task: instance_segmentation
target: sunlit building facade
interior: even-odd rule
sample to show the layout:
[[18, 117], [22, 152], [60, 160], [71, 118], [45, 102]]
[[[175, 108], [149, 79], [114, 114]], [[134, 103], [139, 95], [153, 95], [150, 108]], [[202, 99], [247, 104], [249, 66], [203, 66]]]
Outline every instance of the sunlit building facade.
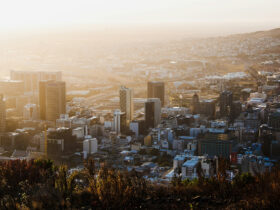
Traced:
[[160, 82], [150, 81], [147, 83], [147, 98], [159, 98], [161, 102], [161, 106], [164, 106], [165, 96], [165, 87], [164, 82]]
[[6, 109], [5, 102], [3, 94], [0, 94], [0, 133], [3, 132], [5, 132], [6, 126]]
[[125, 113], [126, 117], [127, 124], [133, 120], [133, 112], [134, 108], [133, 99], [133, 90], [122, 86], [120, 89], [119, 93], [120, 95], [120, 110]]
[[57, 81], [41, 81], [39, 85], [39, 98], [40, 112], [40, 116], [41, 120], [54, 121], [56, 121], [56, 119], [59, 119], [61, 114], [65, 114], [66, 112], [66, 87], [65, 82]]
[[125, 113], [120, 111], [121, 110], [115, 110], [114, 113], [113, 126], [113, 130], [118, 134], [120, 134], [125, 131], [126, 127], [126, 118]]
[[39, 87], [39, 82], [45, 80], [61, 81], [62, 79], [62, 72], [58, 71], [51, 72], [41, 71], [16, 71], [12, 70], [11, 72], [10, 70], [10, 76], [11, 80], [18, 80], [23, 82], [24, 88], [24, 92], [30, 92], [34, 93], [38, 91]]
[[13, 96], [19, 96], [23, 94], [24, 92], [24, 85], [23, 81], [17, 80], [0, 80], [0, 94], [4, 94], [5, 98]]

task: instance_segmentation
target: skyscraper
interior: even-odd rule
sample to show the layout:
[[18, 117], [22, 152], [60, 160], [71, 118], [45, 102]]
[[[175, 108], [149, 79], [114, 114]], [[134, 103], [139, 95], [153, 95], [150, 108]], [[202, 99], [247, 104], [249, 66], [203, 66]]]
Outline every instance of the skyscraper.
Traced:
[[195, 114], [199, 114], [200, 112], [200, 105], [199, 96], [195, 93], [192, 98], [192, 113]]
[[39, 87], [39, 82], [41, 81], [48, 80], [61, 81], [62, 79], [62, 73], [58, 71], [53, 72], [41, 71], [16, 71], [12, 70], [10, 73], [10, 76], [11, 80], [19, 80], [23, 82], [24, 88], [24, 92], [33, 92], [33, 93], [37, 92], [37, 91]]
[[155, 103], [151, 101], [150, 102], [146, 101], [148, 102], [145, 102], [145, 120], [146, 128], [153, 128], [154, 126], [154, 120], [155, 122], [154, 116], [155, 118], [154, 109]]
[[121, 112], [124, 112], [126, 116], [126, 124], [133, 120], [133, 113], [134, 109], [133, 98], [133, 93], [132, 89], [127, 88], [123, 86], [122, 85], [119, 92], [120, 96], [120, 108]]
[[160, 122], [161, 118], [161, 102], [159, 98], [149, 98], [145, 104], [145, 120], [146, 128], [153, 128], [157, 126]]
[[24, 91], [24, 85], [22, 81], [14, 80], [0, 80], [0, 94], [3, 94], [7, 100], [7, 97], [10, 97], [23, 95]]
[[228, 91], [223, 91], [220, 95], [220, 115], [223, 116], [228, 116], [230, 111], [230, 107], [232, 106], [233, 97], [232, 92]]
[[236, 119], [240, 114], [242, 111], [242, 103], [239, 101], [233, 101], [231, 106], [230, 109], [230, 120], [232, 121]]
[[121, 110], [115, 110], [114, 115], [113, 127], [114, 131], [116, 131], [117, 134], [119, 134], [125, 131], [126, 127], [126, 118], [125, 113], [120, 111]]
[[39, 104], [40, 108], [39, 113], [41, 121], [42, 120], [46, 120], [46, 84], [50, 81], [43, 81], [39, 82]]
[[3, 94], [0, 94], [0, 132], [5, 132], [6, 124], [6, 111], [5, 102]]
[[52, 121], [56, 121], [60, 116], [60, 114], [65, 114], [66, 112], [66, 93], [65, 82], [55, 81], [41, 81], [39, 84], [39, 96], [40, 114], [40, 118], [43, 120]]
[[200, 110], [200, 112], [199, 113], [209, 117], [214, 118], [216, 113], [216, 105], [214, 100], [212, 99], [203, 99], [205, 100], [201, 100], [199, 104]]
[[151, 81], [147, 83], [147, 98], [159, 98], [161, 102], [161, 106], [164, 106], [165, 94], [165, 87], [164, 82], [157, 82]]

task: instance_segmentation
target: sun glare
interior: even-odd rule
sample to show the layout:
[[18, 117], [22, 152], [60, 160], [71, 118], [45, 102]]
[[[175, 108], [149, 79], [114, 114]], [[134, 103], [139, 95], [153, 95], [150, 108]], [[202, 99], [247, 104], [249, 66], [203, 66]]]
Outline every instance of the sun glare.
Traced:
[[277, 10], [280, 5], [279, 1], [273, 0], [269, 4], [265, 4], [264, 0], [255, 1], [251, 0], [244, 1], [238, 0], [233, 1], [209, 0], [155, 0], [151, 1], [145, 0], [138, 1], [134, 0], [83, 0], [79, 1], [73, 0], [50, 0], [46, 1], [40, 0], [12, 0], [8, 1], [1, 1], [0, 6], [0, 29], [14, 29], [32, 27], [39, 27], [59, 25], [69, 25], [93, 23], [97, 23], [101, 24], [106, 23], [154, 23], [175, 22], [220, 21], [253, 21], [258, 22], [261, 16], [262, 21], [271, 20], [276, 21], [280, 19], [280, 16]]

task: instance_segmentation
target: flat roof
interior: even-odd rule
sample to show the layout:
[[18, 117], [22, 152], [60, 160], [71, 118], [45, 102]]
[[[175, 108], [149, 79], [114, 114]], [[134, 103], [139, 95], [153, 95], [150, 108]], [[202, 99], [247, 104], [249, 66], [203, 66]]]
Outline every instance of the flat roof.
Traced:
[[183, 165], [185, 167], [195, 167], [199, 161], [197, 157], [192, 158], [191, 160], [187, 160]]
[[187, 157], [184, 155], [176, 155], [174, 159], [175, 160], [182, 160], [182, 161]]

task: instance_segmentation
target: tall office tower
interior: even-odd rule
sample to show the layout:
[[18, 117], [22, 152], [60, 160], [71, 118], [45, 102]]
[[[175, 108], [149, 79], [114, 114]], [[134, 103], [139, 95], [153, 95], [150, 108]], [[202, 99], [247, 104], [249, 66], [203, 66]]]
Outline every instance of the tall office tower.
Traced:
[[230, 107], [232, 106], [233, 96], [232, 92], [228, 91], [223, 91], [220, 95], [220, 115], [223, 116], [228, 116], [230, 111]]
[[59, 71], [52, 72], [38, 71], [12, 71], [11, 70], [10, 75], [11, 80], [18, 80], [23, 81], [24, 87], [24, 92], [28, 92], [35, 93], [39, 88], [39, 82], [44, 80], [48, 80], [61, 81], [62, 79], [62, 73]]
[[199, 96], [195, 93], [192, 98], [192, 113], [195, 114], [199, 114], [200, 112], [200, 105]]
[[132, 89], [127, 88], [123, 86], [120, 89], [119, 93], [120, 95], [120, 108], [121, 112], [125, 112], [126, 116], [126, 124], [128, 125], [131, 120], [132, 122], [133, 118], [134, 107], [133, 100], [133, 93]]
[[0, 133], [3, 132], [5, 132], [6, 124], [6, 111], [5, 102], [3, 94], [1, 94], [0, 97]]
[[145, 118], [146, 128], [153, 128], [157, 126], [160, 122], [161, 118], [161, 102], [159, 98], [149, 98], [145, 104]]
[[46, 86], [49, 81], [40, 81], [39, 84], [39, 109], [40, 107], [39, 111], [39, 115], [41, 120], [46, 120]]
[[164, 82], [148, 82], [147, 85], [147, 98], [159, 98], [161, 102], [161, 106], [164, 106], [165, 92], [165, 87]]
[[117, 134], [119, 134], [125, 131], [126, 129], [126, 117], [125, 113], [120, 111], [121, 110], [115, 110], [114, 115], [113, 127], [114, 131], [116, 131]]
[[41, 120], [54, 121], [60, 117], [60, 114], [65, 114], [66, 112], [66, 93], [65, 82], [57, 81], [41, 81], [39, 85], [39, 98], [40, 112], [40, 116]]
[[200, 101], [200, 111], [199, 113], [212, 118], [212, 120], [215, 116], [216, 112], [216, 104], [214, 100], [212, 99], [208, 99]]
[[7, 100], [7, 97], [10, 97], [23, 95], [24, 91], [23, 81], [13, 80], [0, 80], [0, 94], [3, 94]]
[[242, 103], [239, 101], [233, 101], [231, 106], [230, 109], [230, 121], [233, 122], [233, 120], [234, 120], [239, 116], [242, 111]]

